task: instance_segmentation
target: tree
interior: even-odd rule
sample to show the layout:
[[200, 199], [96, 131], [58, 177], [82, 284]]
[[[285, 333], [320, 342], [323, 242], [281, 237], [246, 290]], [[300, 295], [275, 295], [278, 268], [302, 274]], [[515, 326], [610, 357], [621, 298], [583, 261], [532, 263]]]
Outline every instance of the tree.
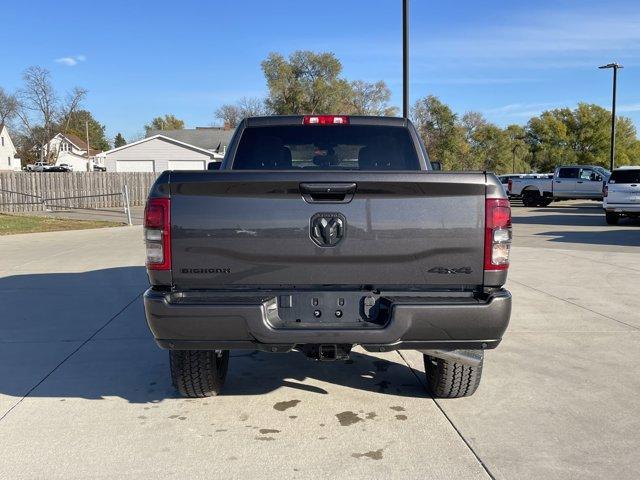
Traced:
[[165, 114], [164, 117], [155, 117], [150, 123], [144, 126], [145, 130], [147, 133], [151, 130], [179, 130], [184, 129], [185, 125], [184, 121], [179, 119], [171, 114]]
[[4, 89], [0, 87], [0, 125], [4, 125], [9, 121], [13, 119], [17, 112], [18, 106], [18, 101], [15, 95], [7, 94]]
[[411, 115], [418, 131], [424, 142], [431, 160], [441, 162], [445, 170], [464, 170], [473, 168], [473, 165], [469, 165], [469, 147], [465, 137], [465, 129], [457, 122], [457, 115], [445, 104], [432, 94], [417, 101], [411, 109]]
[[224, 125], [233, 128], [237, 127], [240, 122], [242, 118], [239, 107], [233, 104], [224, 104], [216, 110], [215, 114], [216, 118], [221, 119]]
[[40, 151], [40, 159], [44, 161], [51, 160], [48, 144], [49, 140], [54, 136], [63, 118], [72, 114], [78, 107], [86, 95], [86, 90], [77, 87], [67, 95], [65, 101], [60, 100], [52, 84], [49, 71], [41, 67], [31, 66], [23, 74], [24, 87], [18, 93], [18, 102], [17, 115], [21, 121], [23, 130], [21, 137], [28, 139], [28, 143], [33, 145]]
[[357, 80], [350, 83], [351, 92], [349, 102], [350, 109], [346, 113], [360, 115], [393, 116], [397, 115], [398, 111], [397, 107], [389, 106], [389, 102], [391, 97], [391, 93], [384, 81], [380, 81], [373, 83], [366, 82], [361, 80]]
[[113, 146], [114, 144], [114, 148], [118, 148], [123, 146], [127, 144], [126, 140], [125, 139], [122, 135], [121, 133], [117, 133], [117, 134], [114, 139]]
[[316, 53], [308, 51], [296, 51], [290, 55], [288, 60], [281, 55], [276, 53], [269, 54], [268, 58], [261, 63], [262, 69], [266, 79], [269, 92], [266, 102], [266, 107], [273, 113], [279, 115], [292, 114], [343, 113], [348, 107], [351, 91], [348, 81], [340, 77], [342, 66], [340, 62], [333, 53]]
[[248, 117], [267, 115], [268, 113], [264, 100], [253, 97], [243, 97], [235, 104], [225, 104], [216, 110], [215, 117], [222, 120], [225, 126], [232, 128], [237, 127], [241, 120]]
[[103, 151], [108, 150], [110, 146], [105, 134], [106, 127], [98, 122], [88, 110], [78, 110], [72, 112], [60, 120], [58, 131], [64, 134], [72, 134], [84, 140], [86, 139], [86, 123], [88, 122], [90, 148]]
[[[611, 112], [595, 104], [579, 103], [576, 109], [561, 108], [544, 112], [540, 115], [529, 120], [526, 129], [526, 136], [532, 155], [532, 167], [540, 171], [550, 171], [559, 165], [575, 163], [590, 164], [608, 167], [610, 160], [610, 134]], [[618, 116], [616, 136], [616, 156], [618, 165], [625, 165], [631, 163], [636, 159], [640, 147], [634, 125], [630, 119]]]

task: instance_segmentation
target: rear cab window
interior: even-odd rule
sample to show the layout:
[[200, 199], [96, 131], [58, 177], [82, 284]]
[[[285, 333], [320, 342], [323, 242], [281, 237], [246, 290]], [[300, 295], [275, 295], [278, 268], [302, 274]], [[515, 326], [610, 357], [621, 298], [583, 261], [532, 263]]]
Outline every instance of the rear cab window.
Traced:
[[560, 168], [558, 174], [558, 178], [571, 179], [577, 179], [579, 176], [580, 169], [578, 168]]
[[247, 127], [242, 133], [231, 168], [235, 170], [308, 170], [416, 171], [422, 170], [414, 142], [408, 129], [402, 126], [350, 125], [279, 125]]
[[611, 184], [640, 184], [640, 168], [636, 169], [627, 169], [614, 171], [611, 176], [609, 182]]

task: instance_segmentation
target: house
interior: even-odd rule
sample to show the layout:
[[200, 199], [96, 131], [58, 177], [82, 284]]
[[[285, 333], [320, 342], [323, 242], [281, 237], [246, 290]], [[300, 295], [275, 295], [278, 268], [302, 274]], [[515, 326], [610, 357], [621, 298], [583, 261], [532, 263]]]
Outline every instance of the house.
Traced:
[[197, 127], [193, 129], [167, 130], [149, 130], [146, 137], [151, 137], [157, 135], [161, 135], [210, 151], [215, 154], [214, 158], [221, 161], [223, 158], [234, 131], [233, 129], [226, 127]]
[[211, 161], [220, 161], [214, 152], [161, 135], [156, 135], [107, 151], [100, 155], [104, 160], [104, 164], [108, 172], [155, 172], [159, 173], [165, 170], [205, 170]]
[[124, 172], [161, 172], [165, 170], [205, 170], [211, 162], [219, 163], [224, 158], [224, 154], [232, 136], [233, 130], [221, 127], [198, 127], [194, 129], [172, 130], [152, 130], [147, 133], [147, 137], [141, 140], [100, 154], [98, 158], [103, 158], [107, 171]]
[[[66, 164], [71, 166], [74, 171], [87, 171], [87, 143], [83, 140], [75, 135], [67, 133], [58, 133], [50, 140], [45, 148], [49, 153], [49, 157], [53, 160], [56, 165]], [[91, 162], [99, 164], [97, 157], [102, 152], [89, 147], [88, 157]]]
[[0, 124], [0, 171], [3, 170], [21, 171], [21, 159], [16, 158], [17, 152], [5, 124]]

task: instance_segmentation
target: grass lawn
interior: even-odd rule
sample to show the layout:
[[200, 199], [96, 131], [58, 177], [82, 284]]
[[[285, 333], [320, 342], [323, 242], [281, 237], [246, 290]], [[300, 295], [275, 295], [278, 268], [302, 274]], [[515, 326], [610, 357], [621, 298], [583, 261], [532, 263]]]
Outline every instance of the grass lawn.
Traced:
[[75, 230], [120, 226], [124, 223], [103, 221], [92, 221], [52, 218], [36, 216], [10, 215], [0, 214], [0, 235], [8, 235], [25, 233], [44, 232], [66, 230]]

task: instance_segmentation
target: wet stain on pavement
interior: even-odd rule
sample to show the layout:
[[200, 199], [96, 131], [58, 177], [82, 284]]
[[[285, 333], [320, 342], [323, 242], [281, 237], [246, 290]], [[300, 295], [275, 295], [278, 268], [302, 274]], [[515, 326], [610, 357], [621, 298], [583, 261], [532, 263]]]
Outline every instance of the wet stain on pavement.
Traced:
[[300, 404], [300, 400], [292, 400], [288, 401], [285, 401], [274, 404], [273, 408], [279, 411], [284, 411], [290, 408], [291, 408], [295, 407], [299, 402]]
[[258, 436], [254, 438], [257, 440], [264, 441], [273, 441], [276, 439], [272, 437], [260, 437]]
[[336, 414], [336, 416], [341, 426], [349, 426], [364, 420], [357, 415], [357, 414], [351, 411], [347, 411]]
[[265, 429], [261, 429], [258, 431], [262, 434], [265, 434], [280, 433], [280, 430], [273, 429], [269, 429], [263, 428]]
[[381, 460], [383, 457], [382, 453], [384, 449], [379, 449], [375, 451], [371, 451], [364, 453], [352, 453], [351, 456], [355, 458], [359, 458], [366, 457], [375, 460]]
[[175, 419], [179, 417], [179, 415], [172, 415], [167, 418], [171, 419]]
[[291, 419], [295, 419], [298, 417], [295, 415], [290, 415], [289, 418]]
[[408, 417], [406, 415], [398, 414], [400, 415], [396, 415], [395, 417], [397, 420], [401, 420], [402, 421], [407, 420]]
[[366, 414], [365, 418], [370, 420], [375, 418], [378, 415], [374, 412], [370, 412]]
[[396, 411], [400, 412], [405, 411], [405, 408], [401, 406], [391, 406], [390, 409]]

